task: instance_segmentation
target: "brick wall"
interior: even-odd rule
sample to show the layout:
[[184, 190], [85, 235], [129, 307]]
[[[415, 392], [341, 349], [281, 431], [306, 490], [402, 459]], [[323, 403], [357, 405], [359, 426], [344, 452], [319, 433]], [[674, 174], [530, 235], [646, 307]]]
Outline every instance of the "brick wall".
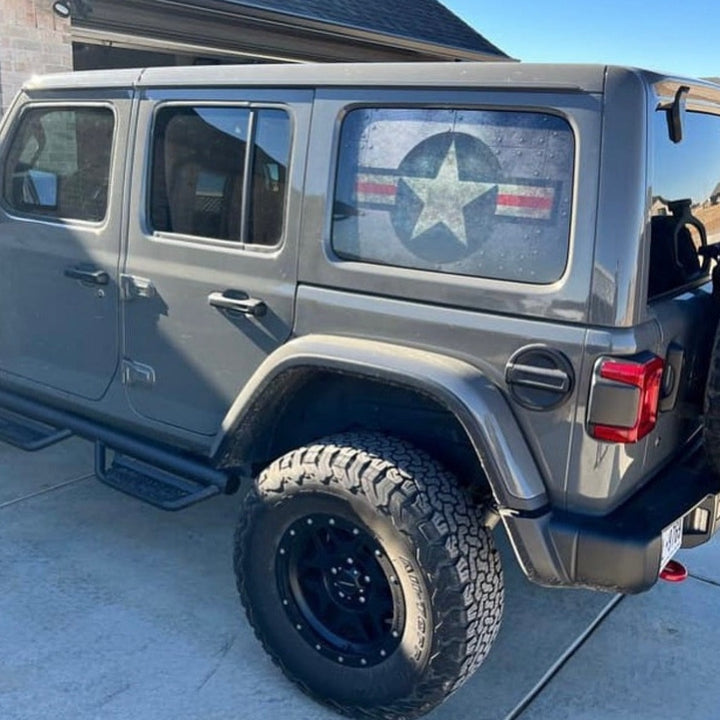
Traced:
[[72, 49], [70, 35], [70, 22], [55, 15], [52, 10], [52, 0], [0, 0], [0, 115], [9, 106], [16, 92], [25, 80], [36, 74], [72, 70]]

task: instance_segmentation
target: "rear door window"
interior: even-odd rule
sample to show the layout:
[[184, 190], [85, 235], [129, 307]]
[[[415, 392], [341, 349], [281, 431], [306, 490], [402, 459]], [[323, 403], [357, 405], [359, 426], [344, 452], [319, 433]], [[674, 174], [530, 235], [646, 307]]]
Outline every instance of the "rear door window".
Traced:
[[154, 130], [154, 143], [149, 215], [152, 230], [255, 245], [275, 246], [282, 239], [291, 135], [289, 115], [283, 110], [224, 107], [162, 107], [157, 114]]
[[552, 283], [562, 275], [568, 258], [574, 153], [574, 136], [568, 123], [558, 116], [531, 111], [368, 108], [350, 111], [343, 124], [333, 211], [332, 246], [339, 258], [416, 269], [539, 284]]

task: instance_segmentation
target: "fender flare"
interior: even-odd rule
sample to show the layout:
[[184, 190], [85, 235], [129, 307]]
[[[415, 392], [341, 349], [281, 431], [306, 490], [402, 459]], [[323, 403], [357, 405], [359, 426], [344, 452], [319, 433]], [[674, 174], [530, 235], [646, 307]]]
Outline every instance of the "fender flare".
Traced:
[[475, 450], [501, 510], [536, 513], [549, 503], [541, 475], [510, 407], [501, 392], [479, 369], [464, 361], [437, 353], [384, 342], [329, 335], [312, 334], [291, 340], [270, 355], [259, 367], [231, 406], [213, 443], [211, 457], [219, 465], [230, 452], [235, 438], [251, 420], [252, 416], [262, 411], [264, 399], [273, 394], [271, 388], [295, 372], [318, 370], [337, 372], [389, 383], [423, 393], [451, 412], [459, 420]]

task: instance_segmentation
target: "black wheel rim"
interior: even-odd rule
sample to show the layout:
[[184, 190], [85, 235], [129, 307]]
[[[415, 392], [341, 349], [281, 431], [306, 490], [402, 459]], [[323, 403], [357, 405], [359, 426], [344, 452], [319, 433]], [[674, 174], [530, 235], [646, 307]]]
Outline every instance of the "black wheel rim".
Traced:
[[298, 519], [287, 528], [281, 539], [276, 556], [276, 577], [283, 606], [295, 629], [314, 650], [336, 663], [356, 667], [370, 667], [387, 659], [400, 644], [405, 624], [405, 605], [402, 591], [393, 566], [380, 545], [366, 528], [342, 517], [323, 514], [312, 514]]

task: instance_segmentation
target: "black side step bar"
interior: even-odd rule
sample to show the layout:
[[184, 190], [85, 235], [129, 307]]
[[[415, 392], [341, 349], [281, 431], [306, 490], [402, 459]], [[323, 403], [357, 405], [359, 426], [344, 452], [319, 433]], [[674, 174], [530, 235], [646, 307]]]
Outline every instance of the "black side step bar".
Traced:
[[95, 473], [100, 481], [113, 488], [162, 509], [172, 511], [183, 509], [220, 493], [221, 488], [217, 485], [208, 485], [163, 469], [137, 459], [116, 452], [111, 465], [107, 468], [106, 446], [98, 441], [95, 446]]
[[[35, 401], [4, 390], [0, 390], [0, 409], [14, 413], [57, 428], [66, 428], [74, 434], [97, 443], [132, 461], [133, 468], [138, 461], [161, 473], [167, 473], [204, 487], [215, 486], [218, 492], [232, 494], [238, 490], [240, 478], [212, 467], [209, 458], [196, 457], [176, 451], [168, 447], [152, 444], [65, 411], [43, 405]], [[105, 471], [105, 463], [100, 469]], [[124, 461], [119, 464], [128, 465]]]
[[10, 444], [25, 451], [32, 452], [40, 450], [66, 439], [73, 434], [69, 429], [56, 427], [24, 416], [14, 412], [0, 408], [0, 441]]

